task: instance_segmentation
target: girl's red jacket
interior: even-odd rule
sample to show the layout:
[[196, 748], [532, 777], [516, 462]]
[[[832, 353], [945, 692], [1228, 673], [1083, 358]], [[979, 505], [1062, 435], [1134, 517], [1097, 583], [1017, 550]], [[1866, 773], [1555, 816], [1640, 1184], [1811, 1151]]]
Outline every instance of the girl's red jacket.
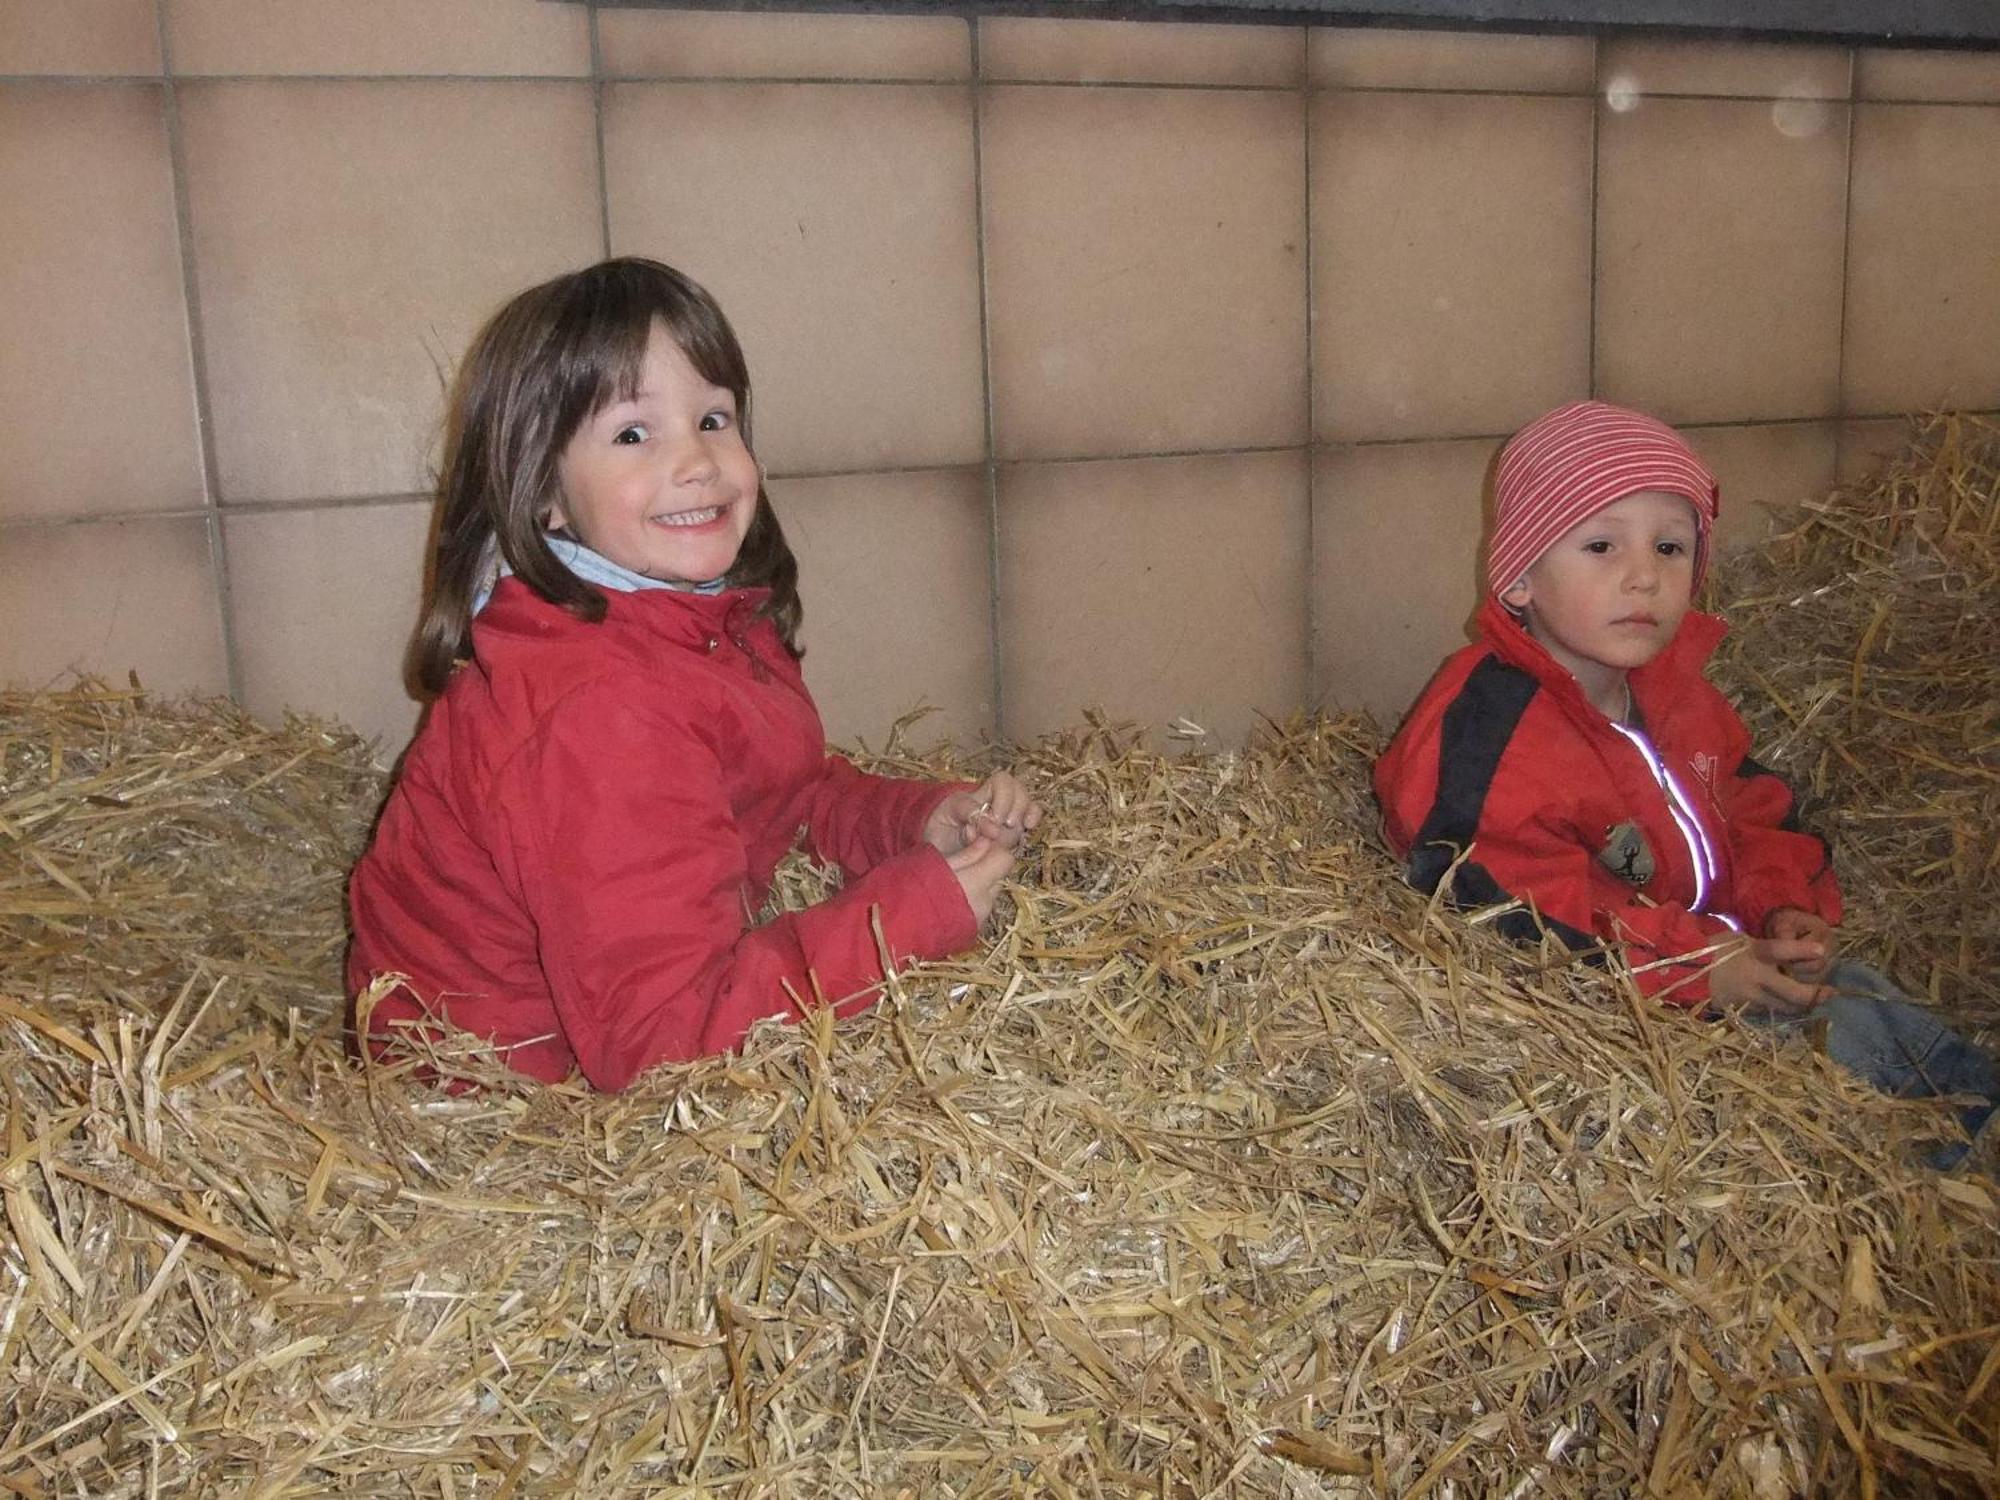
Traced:
[[[944, 857], [920, 838], [927, 817], [954, 786], [867, 776], [825, 750], [823, 727], [796, 664], [770, 623], [754, 616], [764, 591], [610, 593], [604, 620], [587, 624], [507, 577], [473, 624], [474, 654], [428, 711], [349, 888], [353, 933], [347, 972], [351, 994], [385, 971], [409, 977], [372, 1012], [375, 1038], [431, 1013], [503, 1047], [513, 1068], [555, 1082], [576, 1069], [597, 1089], [618, 1090], [649, 1066], [731, 1049], [755, 1021], [817, 999], [868, 1004], [884, 974], [880, 939], [895, 959], [944, 957], [975, 942], [974, 914]], [[803, 830], [809, 850], [846, 872], [845, 888], [826, 902], [754, 926], [775, 869]]]
[[[1501, 929], [1520, 939], [1548, 928], [1573, 947], [1618, 946], [1646, 992], [1685, 1006], [1706, 1003], [1708, 950], [1730, 936], [1729, 916], [1754, 936], [1780, 908], [1798, 907], [1838, 924], [1841, 901], [1824, 842], [1798, 828], [1788, 785], [1749, 757], [1748, 733], [1730, 703], [1701, 674], [1726, 627], [1717, 617], [1690, 612], [1663, 653], [1628, 676], [1638, 724], [1682, 792], [1698, 826], [1684, 830], [1644, 754], [1590, 703], [1577, 683], [1490, 595], [1478, 615], [1480, 640], [1449, 657], [1420, 696], [1374, 770], [1386, 837], [1415, 885], [1429, 893], [1446, 880], [1455, 903], [1479, 907], [1518, 899], [1532, 909], [1503, 917]], [[1705, 839], [1714, 869], [1698, 874], [1698, 845]]]

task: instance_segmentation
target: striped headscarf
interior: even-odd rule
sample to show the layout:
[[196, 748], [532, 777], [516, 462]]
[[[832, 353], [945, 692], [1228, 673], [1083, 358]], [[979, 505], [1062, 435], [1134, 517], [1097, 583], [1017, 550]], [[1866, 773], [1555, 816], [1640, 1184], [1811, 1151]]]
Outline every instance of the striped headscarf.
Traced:
[[1488, 585], [1496, 594], [1512, 586], [1559, 537], [1590, 516], [1633, 493], [1652, 490], [1681, 496], [1693, 503], [1698, 524], [1693, 583], [1698, 587], [1706, 566], [1710, 533], [1720, 504], [1717, 481], [1678, 433], [1652, 417], [1598, 401], [1583, 401], [1551, 411], [1518, 431], [1503, 448], [1495, 474], [1495, 526], [1488, 552]]

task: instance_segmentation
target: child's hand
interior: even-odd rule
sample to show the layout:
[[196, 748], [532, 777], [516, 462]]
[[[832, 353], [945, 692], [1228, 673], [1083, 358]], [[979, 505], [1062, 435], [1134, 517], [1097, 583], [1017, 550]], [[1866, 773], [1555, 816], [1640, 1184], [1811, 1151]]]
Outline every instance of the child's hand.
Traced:
[[1022, 783], [1008, 772], [996, 772], [975, 791], [954, 793], [943, 800], [927, 820], [923, 838], [947, 857], [969, 848], [979, 838], [991, 839], [1011, 852], [1019, 849], [1028, 833], [1040, 823], [1044, 809], [1030, 797]]
[[1796, 1017], [1806, 1014], [1827, 998], [1829, 991], [1820, 985], [1796, 979], [1786, 970], [1801, 964], [1812, 963], [1824, 957], [1824, 948], [1812, 940], [1775, 937], [1746, 941], [1727, 958], [1716, 964], [1708, 973], [1711, 1002], [1720, 1007], [1774, 1017]]
[[1787, 965], [1788, 972], [1797, 980], [1816, 984], [1824, 980], [1832, 966], [1838, 939], [1834, 928], [1816, 913], [1789, 907], [1777, 910], [1768, 917], [1765, 926], [1766, 935], [1769, 939], [1802, 941], [1818, 945], [1821, 951], [1817, 958], [1794, 961]]
[[948, 864], [957, 878], [979, 925], [983, 927], [990, 915], [1002, 882], [1015, 863], [1015, 855], [1012, 848], [983, 833], [974, 837], [961, 848], [946, 855]]

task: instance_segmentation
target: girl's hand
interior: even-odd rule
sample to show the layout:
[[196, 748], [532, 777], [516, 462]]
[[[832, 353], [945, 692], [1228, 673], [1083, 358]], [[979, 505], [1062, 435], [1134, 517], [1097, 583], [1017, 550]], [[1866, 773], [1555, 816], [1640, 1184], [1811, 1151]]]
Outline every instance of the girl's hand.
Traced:
[[1821, 951], [1817, 958], [1793, 961], [1787, 965], [1788, 972], [1797, 980], [1815, 984], [1824, 980], [1833, 963], [1838, 939], [1834, 928], [1814, 912], [1791, 907], [1778, 909], [1768, 917], [1765, 926], [1767, 939], [1801, 941], [1817, 945]]
[[1827, 998], [1830, 992], [1820, 985], [1796, 979], [1787, 970], [1825, 958], [1825, 950], [1819, 943], [1802, 938], [1772, 938], [1747, 941], [1709, 971], [1710, 1002], [1722, 1008], [1779, 1018], [1801, 1017]]
[[934, 809], [925, 826], [923, 838], [947, 857], [970, 848], [977, 839], [986, 838], [1005, 847], [1011, 853], [1020, 849], [1028, 832], [1039, 825], [1044, 809], [1032, 799], [1021, 782], [1007, 771], [993, 773], [976, 791], [952, 793]]
[[946, 855], [948, 864], [957, 878], [979, 925], [983, 927], [990, 915], [1002, 882], [1016, 861], [1012, 848], [981, 833], [959, 849]]

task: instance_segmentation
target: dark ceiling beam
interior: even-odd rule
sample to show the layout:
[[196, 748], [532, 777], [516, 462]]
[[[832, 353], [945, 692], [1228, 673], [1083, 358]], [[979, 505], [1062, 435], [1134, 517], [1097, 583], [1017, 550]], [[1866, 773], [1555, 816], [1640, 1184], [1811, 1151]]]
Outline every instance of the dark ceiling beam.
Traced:
[[1245, 22], [1609, 34], [1663, 34], [1773, 41], [2000, 49], [2000, 0], [1393, 0], [1095, 0], [595, 0], [600, 7], [746, 11], [1038, 16], [1099, 19]]

